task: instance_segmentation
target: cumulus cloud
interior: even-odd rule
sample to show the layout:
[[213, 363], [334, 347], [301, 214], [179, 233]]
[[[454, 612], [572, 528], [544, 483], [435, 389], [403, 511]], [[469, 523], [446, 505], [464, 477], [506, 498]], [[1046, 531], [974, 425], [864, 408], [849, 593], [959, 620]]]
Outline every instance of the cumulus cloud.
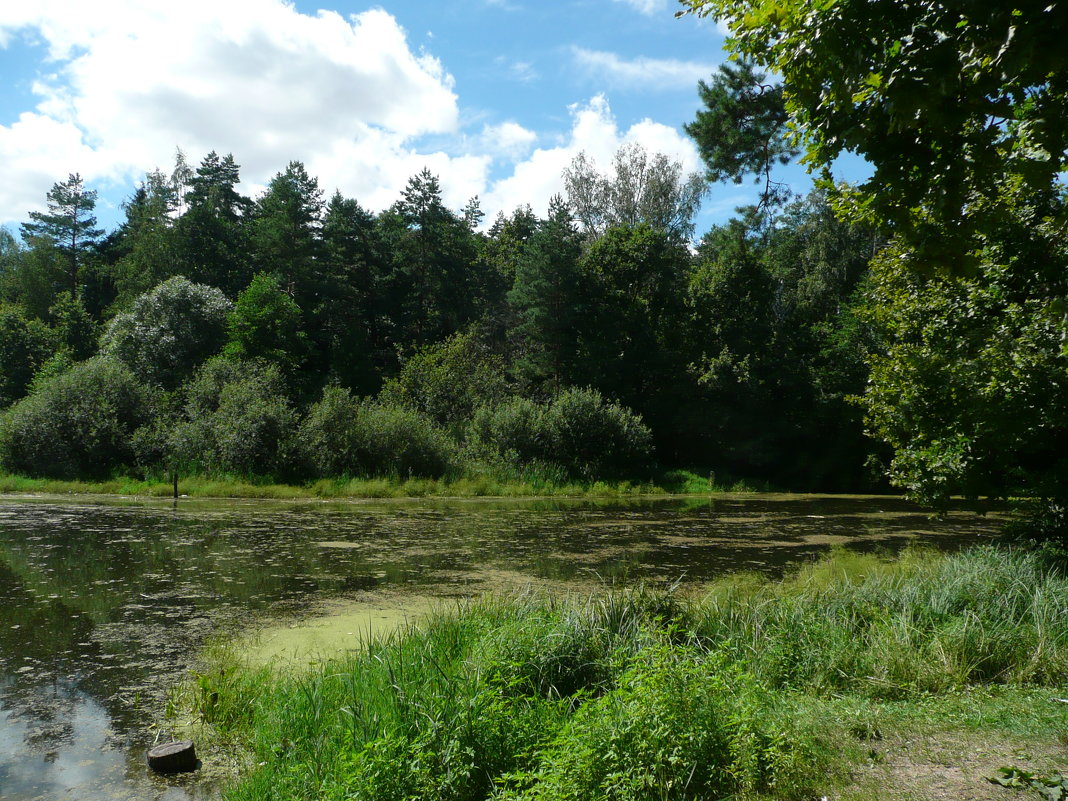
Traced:
[[497, 125], [485, 125], [480, 138], [481, 149], [488, 152], [508, 156], [521, 156], [528, 152], [538, 138], [536, 133], [527, 129], [515, 122], [510, 121]]
[[607, 98], [598, 94], [587, 103], [571, 106], [571, 130], [555, 147], [537, 148], [525, 159], [516, 163], [511, 174], [495, 182], [482, 202], [490, 220], [497, 211], [509, 213], [520, 205], [530, 204], [537, 213], [545, 213], [551, 196], [563, 193], [562, 172], [580, 152], [584, 152], [601, 168], [607, 170], [616, 151], [623, 144], [638, 144], [653, 152], [660, 152], [681, 163], [686, 172], [700, 171], [702, 165], [694, 143], [674, 128], [646, 119], [622, 130], [612, 113]]
[[572, 47], [572, 54], [577, 66], [587, 73], [614, 84], [623, 86], [660, 89], [681, 88], [692, 90], [699, 79], [706, 78], [714, 69], [713, 65], [699, 62], [641, 57], [629, 60], [622, 58], [615, 53], [591, 50], [579, 47]]
[[[461, 113], [452, 78], [436, 57], [413, 49], [395, 18], [379, 8], [346, 17], [327, 11], [305, 15], [283, 0], [188, 0], [181, 4], [146, 3], [141, 0], [36, 0], [0, 4], [0, 46], [19, 35], [44, 46], [48, 53], [33, 88], [37, 104], [0, 129], [0, 163], [5, 164], [5, 181], [0, 184], [0, 222], [24, 221], [27, 210], [41, 208], [50, 185], [76, 171], [94, 186], [127, 189], [154, 167], [169, 169], [178, 146], [196, 163], [209, 151], [232, 152], [241, 167], [245, 191], [252, 195], [291, 160], [301, 160], [327, 193], [338, 190], [376, 211], [395, 201], [409, 177], [426, 167], [440, 177], [445, 201], [456, 210], [477, 194], [489, 216], [528, 203], [543, 213], [552, 194], [563, 191], [561, 172], [581, 150], [606, 168], [619, 145], [634, 142], [682, 161], [687, 170], [700, 169], [695, 146], [676, 129], [647, 119], [624, 128], [615, 119], [604, 95], [570, 107], [570, 127], [553, 139], [513, 120], [497, 121]], [[665, 80], [689, 68], [648, 62], [645, 66]], [[521, 79], [535, 76], [529, 63], [506, 65]]]
[[615, 0], [615, 2], [622, 3], [630, 6], [639, 12], [646, 15], [652, 15], [667, 9], [667, 5], [666, 0]]
[[127, 0], [105, 0], [90, 4], [72, 0], [38, 0], [0, 5], [0, 43], [19, 32], [39, 38], [48, 48], [50, 73], [39, 78], [33, 88], [40, 102], [12, 125], [0, 127], [0, 159], [15, 168], [5, 183], [33, 191], [33, 199], [14, 196], [15, 190], [0, 189], [0, 219], [19, 218], [28, 206], [39, 206], [52, 182], [77, 169], [89, 180], [130, 181], [151, 167], [170, 165], [176, 145], [195, 157], [208, 151], [233, 152], [249, 182], [262, 183], [292, 158], [325, 165], [324, 152], [347, 156], [365, 148], [373, 170], [382, 157], [396, 163], [441, 161], [440, 154], [418, 155], [410, 147], [416, 136], [456, 132], [460, 118], [452, 78], [434, 56], [413, 52], [397, 20], [378, 8], [345, 18], [328, 10], [305, 16], [281, 0], [189, 0], [181, 4], [148, 4]]

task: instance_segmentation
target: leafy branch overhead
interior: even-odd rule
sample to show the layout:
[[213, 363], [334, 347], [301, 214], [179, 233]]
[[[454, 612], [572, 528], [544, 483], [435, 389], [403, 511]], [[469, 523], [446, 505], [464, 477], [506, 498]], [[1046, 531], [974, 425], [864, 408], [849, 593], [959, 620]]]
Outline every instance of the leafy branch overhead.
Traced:
[[730, 27], [729, 45], [737, 58], [746, 59], [783, 76], [786, 106], [810, 167], [822, 168], [847, 151], [864, 157], [874, 168], [871, 178], [860, 186], [854, 212], [923, 234], [919, 222], [969, 227], [965, 211], [977, 196], [989, 196], [1001, 182], [1013, 178], [1037, 190], [1053, 186], [1068, 164], [1066, 149], [1068, 108], [1068, 50], [1064, 46], [1064, 31], [1068, 29], [1068, 3], [1045, 0], [948, 0], [939, 3], [928, 0], [821, 0], [680, 0], [688, 11], [725, 21]]

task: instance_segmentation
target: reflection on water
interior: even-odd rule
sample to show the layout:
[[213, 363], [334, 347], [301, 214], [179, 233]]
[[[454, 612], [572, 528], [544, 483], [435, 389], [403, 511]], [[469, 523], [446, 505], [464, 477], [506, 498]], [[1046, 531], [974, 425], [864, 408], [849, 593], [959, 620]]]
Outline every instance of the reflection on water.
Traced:
[[995, 535], [999, 521], [959, 512], [937, 521], [898, 499], [801, 496], [718, 497], [605, 505], [562, 501], [488, 502], [471, 501], [362, 504], [181, 501], [177, 507], [155, 502], [65, 503], [13, 498], [0, 502], [0, 602], [6, 612], [0, 625], [0, 797], [13, 801], [62, 798], [179, 801], [214, 797], [214, 788], [195, 777], [166, 781], [149, 775], [143, 763], [166, 687], [179, 678], [204, 637], [218, 625], [300, 610], [328, 598], [400, 598], [406, 592], [450, 599], [537, 583], [580, 589], [616, 582], [700, 582], [737, 569], [776, 572], [835, 546], [894, 551], [917, 539], [948, 549]]

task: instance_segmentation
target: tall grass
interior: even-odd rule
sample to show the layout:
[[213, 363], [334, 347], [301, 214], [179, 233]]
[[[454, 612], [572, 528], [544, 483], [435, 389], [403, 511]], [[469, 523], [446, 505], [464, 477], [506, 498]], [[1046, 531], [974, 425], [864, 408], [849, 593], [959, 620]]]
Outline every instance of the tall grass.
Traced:
[[839, 554], [779, 584], [759, 584], [743, 579], [721, 582], [694, 613], [692, 631], [705, 645], [726, 651], [773, 685], [817, 691], [844, 690], [890, 699], [916, 692], [936, 692], [980, 682], [1045, 685], [1068, 676], [1068, 585], [1060, 573], [1049, 568], [1040, 554], [986, 547], [947, 557], [915, 550], [892, 564], [875, 558]]
[[[653, 483], [634, 484], [628, 481], [602, 482], [555, 481], [534, 475], [500, 476], [476, 473], [449, 479], [391, 477], [387, 478], [341, 478], [321, 479], [300, 485], [279, 484], [266, 480], [261, 482], [228, 478], [182, 477], [179, 482], [179, 493], [189, 497], [289, 499], [302, 498], [410, 498], [433, 497], [550, 497], [605, 498], [664, 494], [664, 489]], [[108, 494], [148, 497], [170, 497], [173, 491], [171, 481], [122, 477], [100, 481], [73, 481], [33, 478], [0, 473], [0, 493], [92, 494]]]
[[840, 552], [777, 583], [742, 575], [718, 582], [702, 599], [689, 601], [644, 589], [581, 600], [526, 597], [483, 600], [456, 614], [442, 614], [309, 673], [276, 676], [235, 664], [219, 665], [198, 676], [188, 709], [243, 743], [258, 766], [227, 794], [230, 799], [570, 799], [813, 797], [843, 768], [842, 734], [823, 711], [851, 696], [861, 705], [888, 698], [930, 699], [932, 693], [982, 686], [1057, 686], [1068, 672], [1068, 581], [1033, 554], [984, 547], [946, 558], [915, 551], [894, 562]]

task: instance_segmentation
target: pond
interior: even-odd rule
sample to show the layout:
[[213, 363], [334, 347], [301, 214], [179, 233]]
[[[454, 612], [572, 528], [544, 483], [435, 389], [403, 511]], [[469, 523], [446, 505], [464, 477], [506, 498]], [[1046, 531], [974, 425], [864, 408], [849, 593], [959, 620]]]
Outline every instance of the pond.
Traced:
[[9, 801], [45, 799], [187, 801], [217, 797], [217, 788], [199, 775], [166, 781], [150, 774], [144, 764], [169, 686], [182, 678], [208, 634], [240, 623], [248, 627], [307, 614], [342, 600], [365, 612], [366, 628], [432, 598], [444, 603], [486, 592], [507, 592], [531, 586], [585, 593], [610, 584], [697, 585], [726, 572], [751, 569], [778, 575], [790, 564], [813, 558], [833, 546], [894, 552], [915, 541], [946, 550], [996, 537], [1001, 520], [958, 511], [938, 520], [900, 499], [890, 497], [720, 495], [603, 504], [589, 501], [411, 501], [407, 502], [133, 501], [8, 497], [0, 500], [0, 603], [6, 611], [0, 624], [0, 797]]

